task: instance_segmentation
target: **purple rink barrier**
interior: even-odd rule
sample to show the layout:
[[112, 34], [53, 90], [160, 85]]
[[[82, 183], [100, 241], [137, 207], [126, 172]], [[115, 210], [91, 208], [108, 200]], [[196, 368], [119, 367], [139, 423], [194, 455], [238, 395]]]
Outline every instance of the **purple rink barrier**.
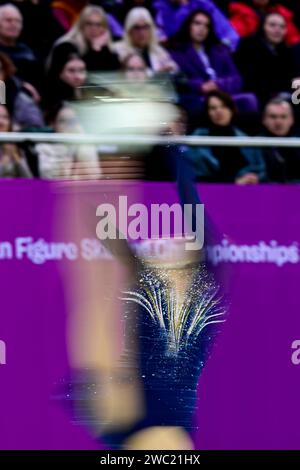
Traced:
[[[300, 449], [300, 412], [299, 401], [300, 379], [300, 298], [299, 294], [300, 260], [299, 244], [300, 238], [300, 186], [256, 186], [250, 187], [206, 185], [201, 187], [201, 198], [212, 219], [227, 238], [209, 250], [214, 263], [227, 262], [230, 267], [232, 279], [232, 297], [230, 313], [199, 381], [199, 398], [197, 414], [200, 429], [195, 438], [196, 449]], [[72, 424], [68, 411], [51, 397], [59, 379], [65, 375], [68, 367], [65, 337], [66, 305], [61, 277], [61, 265], [77, 260], [44, 261], [33, 250], [30, 255], [22, 253], [23, 237], [32, 237], [34, 242], [41, 238], [48, 242], [57, 241], [53, 233], [53, 219], [58, 207], [63, 211], [62, 195], [52, 191], [51, 183], [35, 181], [2, 181], [0, 187], [0, 280], [1, 284], [0, 313], [0, 449], [97, 449], [86, 428]], [[167, 184], [144, 184], [144, 199], [150, 202], [174, 202], [177, 198], [174, 186]]]

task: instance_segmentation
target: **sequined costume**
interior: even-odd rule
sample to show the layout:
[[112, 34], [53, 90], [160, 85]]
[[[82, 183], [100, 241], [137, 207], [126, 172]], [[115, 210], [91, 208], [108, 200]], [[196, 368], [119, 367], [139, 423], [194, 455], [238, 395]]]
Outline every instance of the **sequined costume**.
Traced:
[[167, 270], [161, 268], [155, 269], [145, 266], [140, 275], [139, 285], [136, 290], [124, 293], [124, 299], [132, 312], [130, 303], [134, 302], [138, 311], [138, 360], [139, 376], [142, 382], [147, 413], [144, 418], [125, 432], [121, 433], [112, 433], [103, 437], [110, 446], [118, 448], [122, 441], [133, 433], [150, 426], [180, 426], [184, 428], [190, 433], [196, 430], [196, 426], [193, 422], [197, 396], [197, 386], [201, 372], [221, 323], [225, 321], [225, 302], [216, 283], [203, 262], [199, 265], [188, 269], [192, 282], [182, 302], [176, 301], [176, 295], [168, 278]]
[[[227, 302], [220, 284], [219, 278], [202, 256], [201, 260], [197, 259], [182, 266], [175, 262], [170, 266], [146, 262], [138, 263], [139, 269], [136, 285], [121, 294], [124, 304], [126, 321], [125, 336], [127, 340], [120, 365], [124, 364], [124, 371], [128, 370], [127, 366], [134, 356], [135, 373], [141, 383], [145, 407], [145, 415], [126, 429], [100, 433], [99, 440], [104, 441], [111, 448], [120, 449], [125, 440], [137, 431], [153, 426], [179, 426], [191, 434], [197, 429], [193, 419], [196, 407], [198, 381], [215, 338], [224, 322]], [[89, 371], [81, 371], [68, 386], [69, 402], [79, 402], [79, 421], [100, 427], [91, 410], [91, 401], [101, 399], [101, 395], [94, 396], [93, 376], [87, 380]], [[178, 184], [181, 201], [199, 203], [195, 187], [191, 183], [191, 172], [182, 159], [178, 159], [175, 167], [179, 176]], [[189, 286], [179, 295], [174, 286], [171, 273], [176, 272], [178, 277], [189, 279]], [[208, 224], [206, 230], [210, 241], [215, 234]], [[132, 381], [125, 371], [124, 377], [120, 376], [120, 381]], [[176, 148], [176, 157], [180, 154]], [[76, 411], [78, 422], [78, 405]]]

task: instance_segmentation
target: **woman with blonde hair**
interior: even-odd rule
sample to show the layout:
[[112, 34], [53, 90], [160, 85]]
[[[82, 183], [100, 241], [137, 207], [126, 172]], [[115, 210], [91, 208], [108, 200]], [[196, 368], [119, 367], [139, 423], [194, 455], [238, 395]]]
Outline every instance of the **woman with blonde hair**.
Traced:
[[150, 13], [146, 8], [140, 7], [136, 7], [129, 11], [125, 20], [125, 30], [124, 39], [115, 43], [113, 46], [114, 51], [118, 54], [120, 60], [123, 61], [130, 53], [137, 52], [143, 57], [148, 69], [155, 73], [162, 72], [174, 72], [178, 71], [178, 66], [172, 59], [168, 52], [161, 46], [159, 44], [154, 22]]
[[82, 11], [76, 22], [70, 30], [56, 42], [52, 51], [50, 59], [50, 66], [56, 55], [64, 53], [67, 55], [70, 53], [75, 52], [81, 56], [85, 63], [88, 71], [112, 71], [120, 68], [120, 63], [116, 54], [112, 50], [112, 39], [107, 16], [105, 12], [101, 7], [94, 5], [88, 5]]

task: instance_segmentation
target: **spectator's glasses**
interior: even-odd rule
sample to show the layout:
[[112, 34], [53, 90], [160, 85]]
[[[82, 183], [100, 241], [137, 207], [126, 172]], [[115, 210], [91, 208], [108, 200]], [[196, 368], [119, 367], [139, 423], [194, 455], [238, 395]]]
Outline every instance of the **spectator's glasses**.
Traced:
[[84, 25], [91, 28], [91, 27], [100, 28], [105, 28], [105, 27], [104, 23], [99, 21], [100, 22], [86, 21]]
[[141, 25], [137, 25], [139, 24], [133, 26], [131, 29], [131, 30], [136, 32], [141, 31], [145, 31], [150, 30], [151, 27], [150, 24], [146, 24], [146, 23]]

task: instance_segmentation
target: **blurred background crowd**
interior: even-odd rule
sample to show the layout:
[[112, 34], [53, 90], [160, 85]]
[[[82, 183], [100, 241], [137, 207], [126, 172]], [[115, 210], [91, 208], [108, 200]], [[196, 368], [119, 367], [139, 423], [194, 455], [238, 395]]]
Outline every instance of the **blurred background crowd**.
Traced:
[[[120, 101], [136, 100], [147, 85], [147, 97], [159, 101], [153, 85], [168, 83], [169, 99], [177, 110], [176, 118], [165, 132], [175, 135], [220, 136], [232, 137], [236, 136], [297, 137], [300, 114], [299, 107], [292, 100], [292, 83], [300, 77], [300, 2], [296, 0], [213, 0], [70, 0], [16, 0], [8, 3], [0, 0], [0, 80], [5, 83], [5, 104], [0, 104], [0, 132], [19, 132], [82, 133], [81, 123], [76, 113], [76, 103], [96, 95]], [[93, 146], [52, 143], [12, 143], [8, 142], [0, 145], [0, 177], [43, 178], [74, 178], [78, 177], [109, 178], [145, 178], [164, 181], [172, 179], [172, 158], [184, 158], [192, 167], [198, 181], [245, 184], [256, 184], [262, 182], [300, 182], [300, 148], [188, 147], [181, 145], [165, 148], [157, 146], [148, 154], [145, 166], [138, 154]]]

